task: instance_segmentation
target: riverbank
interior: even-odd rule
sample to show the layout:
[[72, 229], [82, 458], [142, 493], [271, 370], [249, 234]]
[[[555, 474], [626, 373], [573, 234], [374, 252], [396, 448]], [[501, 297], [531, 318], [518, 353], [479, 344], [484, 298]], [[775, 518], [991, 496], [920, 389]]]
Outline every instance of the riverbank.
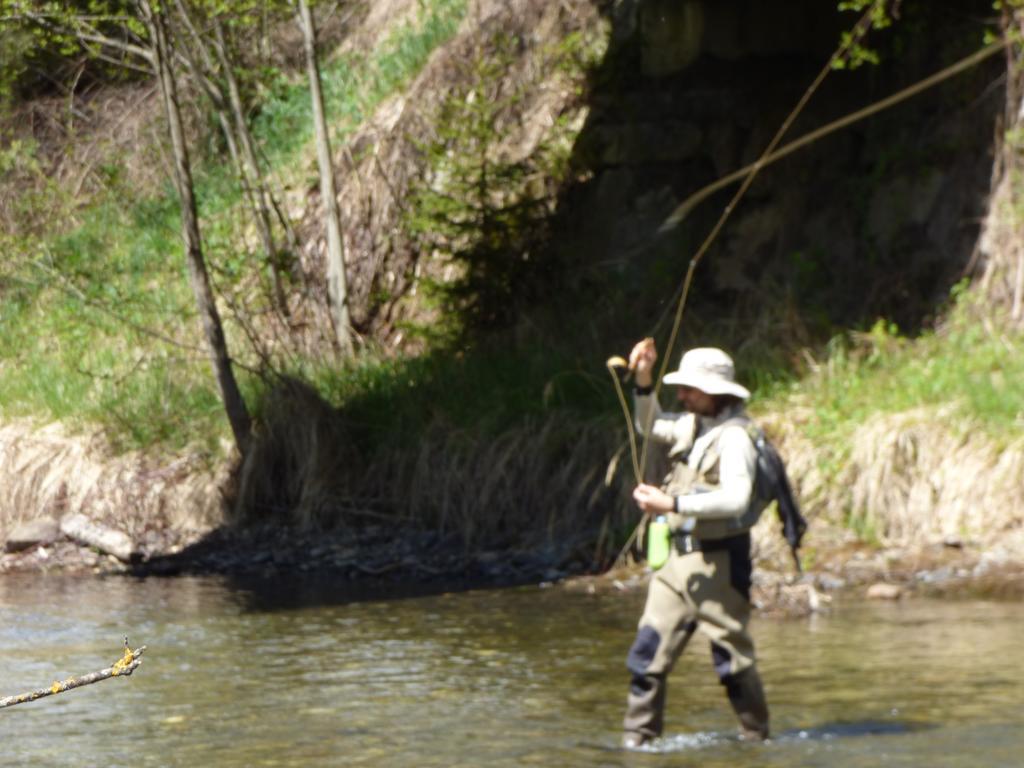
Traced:
[[[640, 561], [597, 573], [585, 554], [559, 559], [534, 551], [469, 550], [455, 536], [387, 524], [372, 524], [357, 530], [306, 533], [284, 532], [274, 526], [215, 529], [187, 544], [170, 544], [164, 551], [142, 556], [130, 563], [64, 537], [0, 555], [0, 574], [67, 573], [99, 576], [168, 577], [207, 575], [267, 579], [309, 575], [360, 586], [397, 590], [434, 585], [452, 590], [537, 584], [588, 593], [632, 593], [644, 591], [652, 572]], [[761, 614], [796, 616], [828, 611], [834, 596], [896, 600], [924, 596], [965, 596], [985, 598], [1019, 598], [1024, 596], [1024, 561], [1011, 550], [955, 541], [909, 547], [879, 547], [860, 542], [848, 533], [823, 525], [813, 528], [804, 560], [809, 562], [802, 575], [769, 547], [761, 546], [755, 569], [752, 602]]]
[[102, 575], [171, 576], [224, 574], [274, 576], [280, 574], [322, 573], [347, 581], [380, 580], [397, 583], [431, 581], [458, 582], [475, 585], [509, 585], [544, 581], [555, 582], [587, 569], [583, 561], [557, 562], [541, 553], [522, 551], [470, 550], [455, 536], [393, 524], [332, 531], [287, 532], [274, 525], [215, 529], [187, 544], [173, 544], [162, 551], [140, 555], [127, 561], [63, 536], [16, 551], [0, 554], [0, 574], [56, 571]]
[[[819, 553], [818, 563], [798, 575], [792, 568], [781, 570], [756, 564], [753, 577], [752, 604], [761, 614], [797, 616], [828, 611], [834, 596], [843, 599], [853, 597], [893, 601], [911, 598], [944, 596], [1007, 599], [1024, 597], [1024, 561], [1009, 552], [991, 549], [981, 550], [972, 547], [941, 545], [880, 548], [858, 543], [847, 543]], [[564, 581], [567, 588], [591, 593], [604, 592], [628, 593], [646, 589], [652, 572], [640, 564], [610, 570], [606, 573], [573, 577]]]
[[[313, 397], [267, 420], [262, 434], [269, 445], [277, 422], [288, 425], [291, 442], [278, 438], [276, 458], [246, 472], [187, 453], [181, 457], [114, 453], [99, 434], [71, 435], [56, 425], [13, 424], [0, 429], [0, 484], [7, 492], [0, 506], [0, 572], [53, 572], [162, 576], [216, 574], [268, 576], [311, 573], [350, 583], [381, 582], [399, 588], [423, 582], [463, 587], [566, 583], [568, 588], [629, 591], [647, 583], [643, 565], [603, 574], [636, 517], [627, 496], [631, 481], [621, 456], [602, 471], [602, 463], [615, 454], [615, 423], [574, 419], [555, 413], [496, 439], [468, 443], [458, 430], [438, 430], [432, 441], [415, 444], [416, 462], [399, 450], [382, 462], [368, 462], [340, 429], [331, 431], [339, 413]], [[811, 525], [801, 556], [806, 575], [797, 580], [774, 514], [767, 513], [754, 531], [755, 602], [765, 612], [805, 613], [826, 608], [829, 595], [845, 591], [892, 599], [920, 593], [1024, 594], [1024, 529], [1019, 524], [1021, 443], [1015, 436], [999, 442], [961, 417], [916, 411], [867, 419], [843, 441], [816, 435], [810, 407], [789, 405], [758, 416], [781, 449]], [[253, 507], [265, 512], [259, 521], [232, 516], [241, 476], [256, 477], [268, 490]], [[308, 465], [310, 434], [330, 463]], [[283, 467], [308, 469], [301, 482], [281, 483]], [[482, 487], [467, 479], [490, 478]]]

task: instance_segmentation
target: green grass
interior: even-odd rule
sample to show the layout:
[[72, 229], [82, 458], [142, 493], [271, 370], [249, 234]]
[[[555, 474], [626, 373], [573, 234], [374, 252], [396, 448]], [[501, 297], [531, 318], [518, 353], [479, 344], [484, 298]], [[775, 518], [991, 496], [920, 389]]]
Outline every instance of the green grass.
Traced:
[[[5, 416], [104, 428], [116, 447], [126, 450], [157, 445], [173, 450], [198, 443], [216, 452], [228, 430], [200, 335], [182, 253], [178, 202], [169, 184], [162, 194], [141, 200], [112, 180], [111, 193], [75, 215], [80, 224], [40, 242], [35, 238], [0, 233], [0, 248], [7, 257], [0, 269], [0, 410]], [[338, 138], [352, 131], [383, 100], [409, 82], [437, 46], [453, 34], [465, 11], [465, 0], [430, 0], [422, 3], [418, 19], [395, 30], [371, 56], [326, 62], [322, 71], [328, 117]], [[205, 163], [194, 168], [205, 255], [216, 280], [224, 285], [251, 273], [257, 256], [237, 247], [244, 222], [241, 194], [227, 164]], [[309, 93], [304, 77], [278, 82], [255, 125], [256, 136], [273, 169], [290, 167], [305, 153], [312, 134]], [[241, 385], [251, 403], [257, 399], [259, 383], [242, 372]], [[232, 335], [233, 352], [243, 359], [248, 356], [238, 333]]]
[[995, 317], [972, 296], [960, 294], [941, 328], [912, 339], [901, 336], [896, 328], [880, 320], [869, 332], [834, 339], [818, 369], [799, 380], [764, 386], [759, 407], [769, 410], [784, 409], [795, 403], [811, 409], [814, 417], [804, 426], [810, 438], [839, 449], [858, 426], [876, 414], [895, 413], [921, 407], [951, 406], [955, 415], [947, 425], [952, 431], [980, 430], [1001, 444], [1019, 435], [1024, 423], [1024, 335], [1010, 330], [1004, 318]]
[[[404, 24], [389, 35], [371, 58], [350, 55], [321, 64], [321, 77], [325, 111], [331, 124], [332, 138], [335, 145], [366, 119], [383, 100], [403, 88], [425, 64], [431, 52], [453, 35], [465, 13], [466, 0], [431, 0], [421, 3], [422, 11], [417, 22]], [[294, 80], [282, 76], [272, 86], [273, 96], [262, 108], [254, 124], [254, 133], [273, 166], [278, 167], [292, 159], [312, 140], [313, 134], [308, 84], [304, 79]]]
[[73, 426], [102, 425], [118, 446], [126, 448], [164, 442], [174, 449], [191, 442], [211, 442], [219, 427], [213, 429], [209, 401], [215, 398], [200, 353], [161, 342], [143, 328], [188, 345], [196, 337], [191, 296], [183, 275], [177, 205], [166, 198], [144, 201], [124, 208], [114, 195], [78, 214], [81, 225], [41, 242], [27, 237], [4, 242], [10, 257], [4, 277], [4, 301], [0, 316], [0, 405], [5, 416], [27, 417], [39, 421], [57, 420]]
[[312, 383], [327, 400], [344, 410], [345, 417], [369, 450], [381, 442], [415, 438], [431, 426], [443, 425], [447, 429], [480, 437], [494, 436], [548, 410], [571, 411], [584, 415], [607, 414], [616, 404], [604, 370], [590, 370], [578, 359], [540, 347], [529, 351], [516, 351], [496, 345], [492, 348], [482, 347], [466, 353], [443, 349], [415, 358], [363, 358], [352, 367], [306, 366], [292, 372]]

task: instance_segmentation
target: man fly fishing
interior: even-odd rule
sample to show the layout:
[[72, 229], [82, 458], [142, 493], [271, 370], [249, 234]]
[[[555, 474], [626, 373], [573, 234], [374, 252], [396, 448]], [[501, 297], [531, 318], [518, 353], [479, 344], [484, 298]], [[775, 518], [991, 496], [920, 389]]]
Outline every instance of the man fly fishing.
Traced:
[[635, 375], [636, 428], [650, 439], [667, 446], [672, 468], [661, 487], [640, 483], [632, 495], [644, 513], [666, 518], [672, 545], [666, 562], [653, 574], [635, 640], [626, 659], [631, 679], [624, 722], [623, 747], [637, 748], [661, 735], [666, 697], [666, 677], [697, 628], [709, 637], [714, 668], [740, 723], [742, 738], [762, 740], [769, 735], [769, 715], [749, 632], [751, 575], [750, 532], [767, 503], [755, 491], [758, 453], [747, 429], [749, 421], [743, 408], [750, 392], [735, 381], [733, 360], [723, 351], [713, 348], [692, 349], [684, 354], [678, 369], [664, 376], [663, 383], [676, 386], [681, 412], [663, 413], [653, 393], [653, 367], [658, 355], [652, 338], [635, 344], [628, 363]]

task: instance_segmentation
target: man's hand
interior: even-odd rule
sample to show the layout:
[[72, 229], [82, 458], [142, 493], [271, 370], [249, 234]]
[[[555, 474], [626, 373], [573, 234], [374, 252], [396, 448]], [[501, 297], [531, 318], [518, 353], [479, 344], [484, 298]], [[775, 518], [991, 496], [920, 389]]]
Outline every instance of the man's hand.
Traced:
[[668, 513], [674, 511], [675, 502], [673, 497], [653, 485], [641, 484], [634, 489], [633, 498], [644, 513]]
[[637, 387], [650, 387], [653, 379], [652, 373], [657, 357], [657, 353], [654, 339], [649, 337], [636, 343], [630, 353], [629, 360], [629, 367], [635, 374]]

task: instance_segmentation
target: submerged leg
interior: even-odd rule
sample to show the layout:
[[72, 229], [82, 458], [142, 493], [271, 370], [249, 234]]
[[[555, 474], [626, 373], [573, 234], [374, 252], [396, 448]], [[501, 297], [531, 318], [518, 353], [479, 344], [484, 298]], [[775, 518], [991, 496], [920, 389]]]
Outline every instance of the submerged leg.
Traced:
[[762, 683], [756, 668], [752, 666], [739, 673], [727, 676], [721, 681], [725, 687], [729, 701], [740, 723], [741, 738], [760, 741], [769, 738], [769, 714]]
[[716, 673], [725, 689], [730, 703], [740, 721], [741, 735], [745, 738], [761, 740], [767, 738], [769, 730], [769, 716], [762, 684], [755, 666], [756, 658], [753, 641], [748, 628], [750, 615], [749, 592], [750, 561], [746, 542], [742, 541], [736, 551], [717, 551], [709, 553], [708, 560], [716, 565], [713, 576], [698, 587], [698, 617], [700, 629], [710, 638], [712, 658]]
[[647, 602], [635, 640], [627, 658], [627, 667], [632, 674], [623, 725], [623, 746], [630, 748], [639, 746], [662, 733], [666, 695], [666, 679], [668, 674], [696, 627], [691, 611], [680, 595], [656, 577], [649, 587]]
[[663, 729], [663, 716], [666, 698], [666, 674], [641, 674], [634, 673], [631, 678], [625, 715], [623, 721], [623, 746], [628, 748], [637, 747], [660, 735]]

